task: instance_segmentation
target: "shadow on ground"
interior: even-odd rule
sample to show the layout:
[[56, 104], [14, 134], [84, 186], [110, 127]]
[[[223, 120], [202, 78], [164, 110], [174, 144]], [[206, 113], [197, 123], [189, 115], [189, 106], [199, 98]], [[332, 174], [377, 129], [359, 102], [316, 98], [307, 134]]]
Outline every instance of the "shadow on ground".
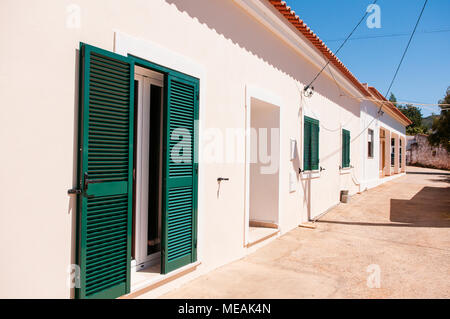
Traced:
[[[413, 227], [423, 227], [450, 228], [450, 187], [437, 187], [425, 186], [410, 199], [400, 199], [390, 198], [390, 209], [389, 222], [384, 223], [374, 222], [345, 221], [335, 220], [329, 220], [323, 219], [318, 221], [321, 223], [363, 226]], [[425, 179], [431, 182], [445, 182], [450, 183], [450, 173], [441, 173], [420, 171], [418, 172], [409, 172], [406, 174], [430, 175], [431, 179]]]
[[444, 175], [450, 176], [450, 173], [442, 172], [438, 173], [434, 172], [408, 172], [405, 174], [409, 174], [418, 175], [416, 174], [423, 175], [442, 175], [446, 176]]
[[390, 222], [407, 224], [412, 227], [450, 227], [450, 188], [434, 187], [425, 187], [409, 200], [391, 199]]

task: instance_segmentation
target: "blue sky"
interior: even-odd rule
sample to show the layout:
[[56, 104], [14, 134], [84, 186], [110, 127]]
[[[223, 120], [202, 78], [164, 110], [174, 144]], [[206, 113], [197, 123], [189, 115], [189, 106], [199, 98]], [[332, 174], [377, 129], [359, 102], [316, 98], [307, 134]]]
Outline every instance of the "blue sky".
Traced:
[[[381, 10], [381, 28], [368, 28], [364, 20], [351, 38], [366, 37], [377, 37], [375, 38], [349, 40], [337, 55], [340, 59], [361, 82], [366, 82], [375, 87], [384, 95], [391, 81], [423, 5], [424, 0], [378, 0], [378, 4]], [[450, 86], [450, 0], [429, 0], [421, 20], [398, 75], [391, 90], [396, 96], [399, 101], [411, 101], [423, 103], [437, 103], [439, 99], [443, 98], [447, 87]], [[286, 2], [300, 17], [325, 43], [330, 48], [335, 51], [365, 13], [367, 7], [374, 0], [287, 0]], [[421, 108], [423, 116], [441, 112], [438, 106]], [[406, 34], [402, 36], [379, 37], [386, 35], [397, 35]]]

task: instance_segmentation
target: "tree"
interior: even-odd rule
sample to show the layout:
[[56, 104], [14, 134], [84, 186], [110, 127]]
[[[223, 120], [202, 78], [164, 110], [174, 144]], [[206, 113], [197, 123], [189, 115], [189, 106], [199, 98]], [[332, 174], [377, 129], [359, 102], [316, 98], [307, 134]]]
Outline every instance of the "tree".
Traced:
[[408, 104], [404, 105], [398, 105], [399, 110], [412, 121], [412, 124], [407, 127], [406, 130], [407, 135], [415, 135], [420, 133], [424, 134], [427, 132], [427, 128], [422, 124], [422, 114], [420, 109], [412, 105]]
[[397, 102], [397, 100], [394, 94], [391, 92], [389, 99], [389, 101], [393, 103], [396, 107], [398, 107]]
[[[441, 112], [440, 117], [434, 119], [432, 127], [432, 131], [428, 138], [430, 144], [434, 146], [442, 146], [447, 149], [448, 152], [450, 152], [450, 111], [448, 110], [449, 106], [447, 105], [441, 106]], [[450, 104], [450, 85], [446, 91], [446, 95], [443, 99], [439, 101], [439, 104]]]
[[423, 117], [420, 109], [410, 104], [402, 105], [397, 102], [397, 99], [393, 93], [391, 92], [389, 99], [389, 101], [393, 103], [402, 113], [412, 121], [412, 124], [407, 127], [406, 130], [407, 135], [415, 135], [420, 133], [425, 134], [429, 130], [423, 125], [422, 121]]

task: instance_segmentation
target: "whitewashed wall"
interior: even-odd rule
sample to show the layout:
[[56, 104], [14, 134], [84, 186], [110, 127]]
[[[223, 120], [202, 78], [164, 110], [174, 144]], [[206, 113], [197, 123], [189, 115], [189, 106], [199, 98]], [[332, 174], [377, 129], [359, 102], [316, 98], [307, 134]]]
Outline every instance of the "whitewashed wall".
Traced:
[[[379, 175], [380, 163], [380, 128], [385, 129], [401, 137], [405, 138], [406, 134], [405, 126], [396, 120], [391, 116], [385, 112], [380, 117], [378, 114], [379, 106], [370, 101], [363, 101], [361, 104], [361, 118], [360, 116], [362, 134], [360, 140], [361, 163], [359, 176], [361, 176], [361, 190], [374, 187], [380, 184], [381, 180]], [[373, 148], [374, 154], [373, 158], [368, 158], [368, 129], [372, 129], [374, 132], [374, 146]], [[388, 153], [386, 156], [390, 156]]]
[[[280, 182], [280, 229], [282, 234], [296, 227], [301, 222], [320, 215], [338, 202], [340, 190], [347, 189], [354, 194], [358, 189], [358, 172], [366, 172], [366, 180], [371, 180], [371, 169], [361, 167], [358, 135], [361, 129], [360, 102], [342, 94], [329, 74], [325, 73], [315, 83], [315, 94], [310, 98], [302, 98], [301, 89], [320, 70], [232, 1], [214, 0], [91, 1], [85, 0], [50, 1], [6, 0], [0, 2], [0, 20], [2, 24], [0, 60], [0, 137], [3, 155], [0, 160], [0, 251], [3, 261], [0, 270], [0, 297], [45, 297], [68, 298], [74, 293], [67, 286], [69, 265], [75, 261], [75, 199], [67, 195], [67, 190], [76, 184], [78, 59], [79, 42], [83, 42], [112, 51], [120, 44], [114, 42], [116, 32], [128, 35], [141, 43], [155, 45], [181, 58], [173, 60], [174, 66], [188, 60], [201, 75], [201, 94], [200, 115], [203, 133], [210, 127], [225, 132], [227, 128], [246, 128], [246, 87], [255, 87], [276, 97], [280, 102], [281, 143]], [[248, 251], [244, 248], [245, 220], [245, 163], [228, 163], [225, 159], [214, 162], [200, 162], [199, 236], [198, 255], [204, 272], [246, 255]], [[302, 119], [305, 114], [320, 119], [320, 165], [327, 170], [310, 177], [297, 173], [302, 164]], [[341, 173], [341, 128], [351, 130], [351, 172]], [[298, 156], [291, 162], [289, 154], [291, 138], [298, 140]], [[296, 171], [296, 191], [289, 192], [289, 174]], [[218, 197], [216, 180], [218, 176], [230, 177], [230, 182], [223, 182]], [[79, 26], [72, 19], [74, 4], [80, 9]], [[377, 124], [395, 127], [388, 119]], [[368, 107], [367, 116], [373, 116], [373, 111]], [[202, 139], [200, 147], [205, 147], [207, 142]]]

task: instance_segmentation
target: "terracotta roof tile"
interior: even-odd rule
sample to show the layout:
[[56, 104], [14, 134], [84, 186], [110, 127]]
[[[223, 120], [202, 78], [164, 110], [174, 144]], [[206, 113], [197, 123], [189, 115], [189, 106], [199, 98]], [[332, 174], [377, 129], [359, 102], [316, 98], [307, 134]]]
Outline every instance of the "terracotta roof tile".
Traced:
[[285, 1], [277, 0], [268, 0], [287, 20], [311, 42], [330, 62], [332, 64], [345, 75], [347, 79], [357, 87], [364, 96], [370, 97], [374, 97], [378, 100], [384, 100], [390, 102], [385, 104], [408, 123], [412, 123], [399, 109], [385, 98], [376, 88], [372, 87], [367, 88], [360, 82], [323, 42], [295, 13], [286, 3]]
[[348, 80], [352, 83], [366, 96], [370, 96], [370, 93], [368, 91], [345, 66], [332, 52], [323, 42], [295, 13], [286, 3], [285, 1], [277, 0], [268, 0], [285, 18], [313, 44], [326, 58], [346, 76]]
[[393, 103], [388, 100], [374, 87], [368, 87], [369, 91], [371, 92], [373, 97], [378, 100], [382, 100], [388, 103], [384, 103], [382, 104], [386, 106], [389, 108], [402, 118], [407, 122], [412, 125], [412, 121], [401, 112]]

